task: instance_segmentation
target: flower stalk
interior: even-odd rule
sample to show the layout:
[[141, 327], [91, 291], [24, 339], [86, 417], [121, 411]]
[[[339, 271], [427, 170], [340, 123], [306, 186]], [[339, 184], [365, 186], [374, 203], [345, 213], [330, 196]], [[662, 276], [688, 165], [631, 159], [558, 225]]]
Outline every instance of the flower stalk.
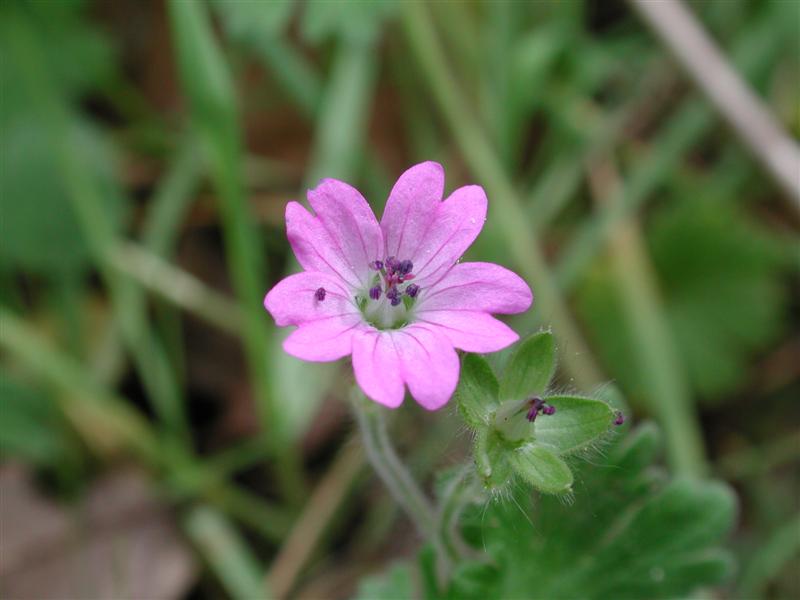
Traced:
[[420, 488], [397, 454], [388, 437], [384, 415], [385, 410], [370, 401], [355, 387], [352, 396], [355, 415], [367, 456], [374, 469], [398, 504], [402, 507], [422, 536], [433, 545], [439, 559], [439, 577], [444, 580], [452, 569], [455, 558], [442, 540], [441, 531], [434, 507], [425, 494]]

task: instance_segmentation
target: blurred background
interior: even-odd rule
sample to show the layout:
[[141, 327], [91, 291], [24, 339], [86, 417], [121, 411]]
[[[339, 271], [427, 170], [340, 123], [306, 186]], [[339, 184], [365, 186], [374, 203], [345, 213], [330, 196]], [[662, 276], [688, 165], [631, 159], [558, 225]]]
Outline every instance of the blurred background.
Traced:
[[[360, 578], [413, 551], [419, 540], [364, 462], [346, 402], [352, 376], [349, 364], [304, 364], [281, 353], [282, 336], [261, 306], [266, 289], [296, 267], [284, 237], [283, 208], [324, 176], [356, 184], [379, 215], [393, 182], [410, 164], [433, 159], [445, 165], [448, 191], [471, 182], [486, 188], [490, 203], [488, 224], [468, 256], [507, 265], [528, 279], [538, 299], [530, 312], [509, 322], [521, 335], [552, 326], [561, 346], [560, 387], [588, 392], [614, 381], [630, 401], [633, 420], [651, 416], [665, 431], [666, 462], [675, 475], [711, 476], [731, 482], [740, 499], [740, 518], [728, 544], [740, 560], [738, 572], [719, 598], [798, 598], [800, 537], [800, 302], [797, 198], [763, 166], [763, 151], [742, 140], [632, 6], [620, 1], [456, 2], [5, 0], [0, 4], [0, 201], [0, 401], [1, 487], [0, 594], [8, 598], [249, 598], [265, 594], [303, 598], [351, 597]], [[711, 0], [686, 5], [788, 136], [800, 137], [800, 4], [795, 0]], [[423, 481], [437, 468], [467, 459], [470, 441], [452, 407], [430, 416], [409, 402], [394, 415], [394, 440]]]

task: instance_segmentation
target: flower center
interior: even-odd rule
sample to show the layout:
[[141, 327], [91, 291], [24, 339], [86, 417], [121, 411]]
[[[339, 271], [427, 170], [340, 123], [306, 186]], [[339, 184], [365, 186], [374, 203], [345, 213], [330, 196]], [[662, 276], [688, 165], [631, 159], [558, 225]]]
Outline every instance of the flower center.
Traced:
[[395, 257], [391, 256], [383, 260], [372, 261], [369, 266], [376, 272], [372, 279], [370, 287], [366, 296], [357, 296], [356, 300], [367, 321], [378, 329], [397, 329], [405, 325], [409, 322], [414, 304], [421, 289], [417, 284], [409, 283], [415, 276], [413, 272], [413, 264], [411, 260], [399, 260]]

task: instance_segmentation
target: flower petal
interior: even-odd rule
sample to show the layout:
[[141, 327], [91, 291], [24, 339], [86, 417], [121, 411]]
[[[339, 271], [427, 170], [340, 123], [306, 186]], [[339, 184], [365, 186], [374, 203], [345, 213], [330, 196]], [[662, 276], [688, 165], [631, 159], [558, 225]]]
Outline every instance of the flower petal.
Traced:
[[331, 316], [302, 324], [283, 341], [283, 348], [288, 354], [304, 360], [315, 362], [326, 362], [338, 360], [350, 354], [353, 346], [353, 338], [361, 324], [361, 318], [359, 314], [353, 314], [342, 316]]
[[288, 202], [285, 214], [288, 240], [299, 263], [307, 271], [314, 271], [327, 273], [338, 277], [352, 287], [361, 287], [361, 282], [358, 273], [345, 256], [341, 248], [324, 226], [321, 220], [310, 213], [301, 205], [296, 202]]
[[[327, 317], [357, 313], [358, 311], [346, 287], [340, 279], [325, 273], [307, 271], [288, 276], [279, 282], [269, 291], [264, 300], [264, 305], [273, 317], [277, 326], [297, 325]], [[324, 301], [318, 300], [315, 295], [320, 286], [326, 290]]]
[[396, 408], [402, 404], [404, 396], [404, 387], [400, 372], [397, 353], [392, 338], [394, 332], [389, 331], [383, 332], [372, 329], [360, 332], [354, 336], [352, 346], [352, 359], [354, 372], [357, 383], [368, 397], [381, 404], [391, 408]]
[[487, 313], [467, 310], [429, 310], [417, 315], [416, 321], [436, 329], [446, 336], [454, 347], [469, 352], [485, 353], [498, 351], [516, 342], [520, 338], [512, 329]]
[[422, 287], [438, 280], [458, 261], [480, 232], [485, 221], [487, 209], [487, 200], [484, 190], [479, 186], [472, 185], [462, 187], [454, 191], [444, 202], [440, 203], [437, 212], [431, 216], [426, 228], [420, 233], [410, 257], [414, 264], [415, 282]]
[[355, 188], [343, 182], [333, 179], [323, 179], [315, 189], [308, 192], [308, 199], [317, 217], [340, 251], [346, 262], [356, 274], [363, 285], [367, 285], [372, 275], [369, 268], [369, 263], [378, 259], [383, 259], [384, 248], [382, 231], [369, 204]]
[[511, 271], [493, 263], [469, 262], [454, 265], [440, 280], [424, 289], [417, 303], [417, 312], [421, 313], [427, 310], [467, 309], [492, 313], [511, 314], [523, 312], [531, 306], [533, 298], [530, 288], [523, 279]]
[[444, 170], [440, 164], [433, 162], [424, 162], [410, 168], [399, 177], [390, 194], [380, 224], [384, 237], [386, 248], [386, 256], [394, 256], [401, 260], [412, 258], [412, 252], [418, 245], [440, 206], [444, 188]]
[[437, 410], [447, 403], [452, 396], [458, 383], [460, 365], [458, 355], [447, 337], [432, 327], [414, 324], [393, 333], [403, 379], [407, 385], [412, 396], [420, 405], [429, 410]]

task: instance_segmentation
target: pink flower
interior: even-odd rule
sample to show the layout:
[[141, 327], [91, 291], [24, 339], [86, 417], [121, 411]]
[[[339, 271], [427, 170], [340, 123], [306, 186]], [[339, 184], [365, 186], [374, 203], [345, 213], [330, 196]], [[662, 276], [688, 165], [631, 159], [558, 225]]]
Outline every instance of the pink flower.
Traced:
[[457, 262], [484, 226], [488, 199], [480, 186], [462, 186], [443, 201], [444, 171], [438, 163], [426, 162], [408, 169], [392, 188], [380, 225], [362, 194], [347, 184], [330, 178], [323, 181], [307, 194], [315, 216], [295, 201], [286, 206], [287, 237], [304, 271], [281, 280], [266, 296], [264, 304], [279, 326], [298, 326], [283, 343], [286, 353], [308, 361], [333, 361], [351, 354], [356, 381], [367, 396], [388, 407], [397, 408], [404, 399], [404, 385], [419, 404], [432, 411], [442, 407], [452, 396], [459, 378], [459, 359], [455, 349], [481, 353], [497, 351], [515, 342], [519, 335], [490, 314], [524, 312], [532, 303], [532, 291], [519, 276], [493, 263]]

